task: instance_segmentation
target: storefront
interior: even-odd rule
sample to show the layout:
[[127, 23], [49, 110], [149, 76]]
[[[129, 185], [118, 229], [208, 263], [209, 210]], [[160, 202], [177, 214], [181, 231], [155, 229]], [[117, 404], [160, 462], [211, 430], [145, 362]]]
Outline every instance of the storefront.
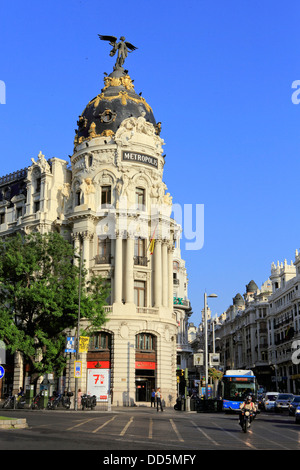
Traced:
[[97, 333], [90, 338], [89, 348], [87, 356], [87, 394], [92, 395], [96, 395], [98, 402], [107, 402], [108, 398], [111, 393], [111, 357], [112, 337], [110, 333], [103, 331]]
[[156, 338], [154, 335], [147, 333], [141, 333], [136, 336], [136, 352], [135, 373], [136, 395], [136, 402], [150, 402], [152, 389], [156, 389], [156, 371], [157, 367], [156, 358]]

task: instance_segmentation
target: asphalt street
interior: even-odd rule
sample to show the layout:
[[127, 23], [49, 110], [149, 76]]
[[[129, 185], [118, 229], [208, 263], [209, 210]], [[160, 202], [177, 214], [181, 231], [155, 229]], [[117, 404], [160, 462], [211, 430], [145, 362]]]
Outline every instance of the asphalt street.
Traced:
[[0, 451], [25, 450], [91, 450], [107, 452], [114, 451], [132, 452], [136, 451], [163, 452], [199, 455], [199, 451], [208, 450], [216, 451], [225, 450], [298, 450], [300, 439], [300, 425], [295, 423], [295, 419], [284, 414], [267, 413], [263, 412], [256, 418], [248, 434], [244, 434], [239, 426], [237, 416], [223, 413], [211, 413], [179, 412], [172, 409], [165, 409], [163, 413], [150, 408], [136, 407], [132, 408], [116, 408], [110, 412], [59, 410], [0, 410], [0, 415], [14, 417], [26, 418], [28, 425], [27, 429], [0, 430]]

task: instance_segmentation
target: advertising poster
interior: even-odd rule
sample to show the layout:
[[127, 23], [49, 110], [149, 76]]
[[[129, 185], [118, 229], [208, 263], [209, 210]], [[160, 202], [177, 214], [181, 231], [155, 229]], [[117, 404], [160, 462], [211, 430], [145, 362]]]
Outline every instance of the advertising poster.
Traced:
[[90, 395], [95, 395], [97, 399], [97, 402], [104, 402], [108, 401], [108, 397], [110, 388], [110, 369], [88, 369], [87, 372], [88, 376], [87, 377], [87, 393]]

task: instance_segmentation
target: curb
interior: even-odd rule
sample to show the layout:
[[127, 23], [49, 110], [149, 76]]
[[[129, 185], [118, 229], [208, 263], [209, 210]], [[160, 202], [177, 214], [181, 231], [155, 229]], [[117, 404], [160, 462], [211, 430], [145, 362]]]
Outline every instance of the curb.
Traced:
[[20, 429], [27, 428], [28, 426], [26, 420], [27, 419], [9, 419], [1, 420], [0, 418], [0, 430], [3, 429]]

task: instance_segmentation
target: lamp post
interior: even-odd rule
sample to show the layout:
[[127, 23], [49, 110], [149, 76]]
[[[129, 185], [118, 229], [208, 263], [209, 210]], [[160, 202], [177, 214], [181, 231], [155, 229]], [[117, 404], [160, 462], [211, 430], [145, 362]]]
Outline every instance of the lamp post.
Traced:
[[207, 325], [207, 297], [211, 298], [215, 298], [218, 296], [215, 294], [207, 295], [205, 291], [204, 296], [204, 322], [205, 342], [205, 397], [207, 400], [208, 396], [208, 344]]
[[[76, 360], [80, 359], [79, 358], [79, 343], [80, 329], [81, 307], [81, 289], [82, 267], [82, 253], [80, 250], [80, 255], [75, 255], [75, 258], [79, 259], [79, 283], [78, 304], [78, 310], [77, 323], [76, 344]], [[74, 408], [76, 412], [78, 409], [78, 379], [75, 375], [75, 371], [74, 373], [75, 385], [75, 404]]]

